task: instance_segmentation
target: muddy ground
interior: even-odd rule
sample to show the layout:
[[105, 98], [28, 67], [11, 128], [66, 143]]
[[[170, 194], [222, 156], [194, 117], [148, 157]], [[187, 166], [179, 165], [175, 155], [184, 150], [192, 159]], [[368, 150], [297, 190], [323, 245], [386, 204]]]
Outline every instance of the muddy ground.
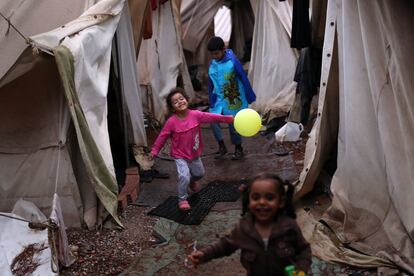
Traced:
[[[198, 238], [200, 243], [208, 243], [213, 241], [221, 234], [229, 230], [239, 217], [240, 211], [240, 201], [218, 203], [211, 209], [210, 213], [200, 225], [192, 226], [179, 225], [171, 221], [147, 215], [148, 211], [160, 204], [170, 196], [176, 194], [176, 179], [175, 165], [166, 154], [156, 161], [155, 167], [159, 170], [170, 174], [170, 179], [155, 179], [150, 183], [141, 183], [139, 199], [124, 212], [121, 217], [125, 227], [124, 231], [108, 230], [97, 230], [93, 231], [74, 229], [68, 231], [70, 244], [76, 249], [78, 258], [75, 264], [62, 271], [62, 275], [117, 275], [122, 272], [127, 275], [244, 275], [244, 271], [239, 262], [237, 254], [205, 264], [196, 271], [185, 269], [184, 264], [185, 255], [191, 250], [193, 241]], [[202, 129], [204, 145], [204, 153], [202, 159], [206, 169], [206, 175], [201, 181], [201, 185], [205, 186], [210, 182], [217, 180], [228, 181], [243, 181], [262, 171], [277, 173], [283, 178], [293, 182], [297, 180], [302, 169], [307, 136], [306, 131], [300, 141], [281, 145], [272, 144], [268, 137], [260, 134], [249, 138], [245, 138], [243, 144], [245, 156], [242, 160], [237, 161], [231, 160], [232, 147], [226, 129], [224, 131], [229, 152], [224, 160], [216, 160], [214, 157], [217, 146], [210, 129], [206, 126]], [[313, 194], [304, 199], [300, 207], [308, 212], [312, 212], [317, 219], [331, 203], [328, 194], [324, 193], [327, 187], [318, 187]], [[320, 267], [320, 275], [377, 275], [373, 270], [360, 270], [327, 264], [315, 259], [316, 265]], [[167, 224], [173, 230], [168, 244], [158, 245], [160, 241], [152, 236], [154, 226], [161, 224]]]

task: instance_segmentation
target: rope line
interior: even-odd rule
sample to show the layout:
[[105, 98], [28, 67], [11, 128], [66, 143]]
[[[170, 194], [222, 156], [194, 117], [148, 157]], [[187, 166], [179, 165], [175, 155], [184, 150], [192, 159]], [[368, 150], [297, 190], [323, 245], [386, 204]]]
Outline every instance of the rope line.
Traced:
[[6, 214], [0, 213], [0, 216], [3, 216], [4, 217], [13, 219], [25, 222], [30, 223], [30, 221], [22, 218], [11, 216]]
[[58, 120], [59, 138], [58, 149], [57, 162], [56, 173], [55, 182], [54, 193], [57, 193], [59, 177], [60, 177], [60, 167], [61, 155], [61, 151], [63, 147], [63, 142], [61, 138], [62, 131], [63, 111], [63, 97], [61, 97], [59, 101], [59, 115]]
[[26, 37], [14, 26], [10, 20], [10, 19], [5, 16], [0, 12], [1, 17], [3, 17], [3, 19], [7, 21], [8, 25], [8, 29], [6, 33], [7, 36], [8, 33], [11, 26], [24, 40], [25, 40], [27, 44], [30, 44], [30, 39]]
[[56, 172], [55, 183], [54, 193], [57, 193], [58, 182], [59, 178], [60, 164], [60, 159], [62, 146], [62, 144], [63, 146], [62, 141], [59, 141], [58, 151], [57, 164]]

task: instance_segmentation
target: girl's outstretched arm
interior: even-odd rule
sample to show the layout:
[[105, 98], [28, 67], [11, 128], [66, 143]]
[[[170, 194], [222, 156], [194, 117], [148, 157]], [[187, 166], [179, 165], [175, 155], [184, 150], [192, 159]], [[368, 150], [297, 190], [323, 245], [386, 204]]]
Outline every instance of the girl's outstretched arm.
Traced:
[[235, 252], [236, 250], [240, 248], [236, 240], [239, 232], [239, 225], [237, 225], [230, 234], [226, 235], [216, 242], [210, 245], [199, 250], [203, 253], [200, 257], [200, 262], [207, 262], [212, 259], [219, 258], [224, 256], [228, 256]]
[[211, 113], [198, 111], [195, 111], [195, 113], [200, 123], [217, 123], [221, 122], [230, 124], [233, 123], [234, 119], [233, 116], [229, 115], [224, 115]]

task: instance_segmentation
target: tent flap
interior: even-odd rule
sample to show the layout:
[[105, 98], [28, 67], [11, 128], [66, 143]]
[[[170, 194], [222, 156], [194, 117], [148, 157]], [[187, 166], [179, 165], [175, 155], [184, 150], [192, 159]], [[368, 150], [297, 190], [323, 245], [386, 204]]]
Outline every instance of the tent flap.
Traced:
[[[257, 2], [255, 27], [254, 32], [251, 61], [249, 71], [249, 78], [257, 97], [256, 101], [253, 106], [259, 111], [263, 112], [274, 111], [279, 117], [287, 114], [294, 101], [296, 85], [293, 80], [297, 61], [295, 50], [290, 48], [290, 38], [279, 15], [281, 13], [286, 10], [288, 3], [268, 0], [264, 0]], [[268, 23], [273, 21], [273, 25]]]
[[59, 73], [61, 77], [66, 99], [68, 102], [72, 120], [75, 128], [82, 157], [89, 177], [93, 185], [97, 195], [106, 209], [112, 216], [119, 225], [122, 225], [117, 215], [117, 211], [118, 205], [117, 200], [118, 188], [114, 177], [108, 169], [102, 157], [89, 128], [76, 91], [74, 77], [74, 59], [69, 49], [64, 46], [58, 46], [53, 51], [55, 56]]
[[[414, 219], [412, 215], [412, 199], [414, 195], [414, 148], [411, 143], [414, 139], [414, 80], [411, 67], [414, 43], [414, 34], [400, 31], [411, 28], [414, 6], [411, 1], [355, 1], [337, 0], [328, 2], [328, 8], [324, 46], [324, 59], [322, 71], [321, 87], [324, 87], [329, 71], [328, 89], [332, 82], [337, 82], [339, 94], [339, 114], [335, 116], [339, 118], [337, 146], [337, 169], [333, 177], [331, 187], [333, 195], [332, 205], [324, 216], [324, 220], [334, 230], [340, 241], [363, 253], [386, 260], [409, 272], [414, 274]], [[326, 155], [315, 147], [311, 163], [305, 162], [305, 175], [305, 185], [313, 183], [316, 171], [309, 168], [322, 166]], [[312, 141], [319, 147], [324, 147], [331, 129], [327, 127], [329, 121], [320, 117], [312, 131], [314, 136], [322, 139]], [[336, 106], [330, 101], [332, 94], [320, 93], [319, 112], [323, 116], [329, 115], [328, 110]], [[330, 29], [337, 24], [338, 70], [331, 70], [329, 59], [336, 58], [331, 52], [335, 35]], [[332, 135], [330, 143], [334, 143]]]

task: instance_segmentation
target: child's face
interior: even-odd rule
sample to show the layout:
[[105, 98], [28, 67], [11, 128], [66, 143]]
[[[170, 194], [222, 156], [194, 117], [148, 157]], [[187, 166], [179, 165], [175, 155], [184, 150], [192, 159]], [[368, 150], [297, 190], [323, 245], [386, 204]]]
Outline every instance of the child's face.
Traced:
[[252, 184], [249, 196], [249, 210], [254, 216], [258, 222], [264, 223], [268, 223], [272, 222], [279, 208], [283, 207], [284, 203], [277, 192], [277, 187], [273, 181], [265, 179], [263, 180], [258, 180], [253, 183]]
[[224, 50], [219, 50], [211, 51], [210, 53], [212, 58], [217, 61], [221, 60], [224, 56], [225, 50], [223, 49]]
[[188, 107], [188, 103], [186, 98], [180, 93], [177, 93], [171, 97], [171, 103], [174, 110], [174, 112], [181, 112], [185, 111]]

